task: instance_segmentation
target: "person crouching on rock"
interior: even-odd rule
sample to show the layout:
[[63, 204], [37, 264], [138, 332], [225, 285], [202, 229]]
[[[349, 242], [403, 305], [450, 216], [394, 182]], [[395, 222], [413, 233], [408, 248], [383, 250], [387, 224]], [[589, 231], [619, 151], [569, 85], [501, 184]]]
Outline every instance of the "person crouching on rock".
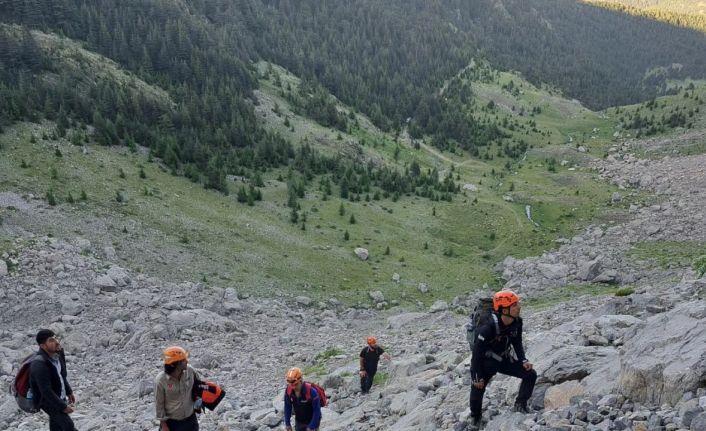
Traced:
[[471, 366], [472, 386], [470, 394], [470, 408], [473, 427], [479, 427], [481, 423], [482, 407], [482, 401], [486, 387], [492, 377], [497, 373], [505, 374], [522, 379], [513, 410], [517, 412], [528, 413], [527, 402], [532, 394], [537, 376], [532, 364], [526, 359], [522, 341], [522, 320], [520, 316], [521, 307], [518, 295], [510, 291], [500, 291], [493, 296], [493, 311], [479, 326], [473, 348]]
[[180, 346], [170, 346], [163, 351], [164, 369], [155, 379], [155, 398], [156, 416], [160, 423], [160, 431], [199, 431], [199, 426], [194, 407], [194, 401], [192, 397], [192, 390], [194, 383], [198, 376], [194, 369], [188, 363], [188, 352]]
[[295, 416], [295, 431], [314, 431], [318, 430], [321, 419], [321, 401], [318, 393], [314, 386], [304, 382], [302, 373], [299, 368], [294, 367], [289, 370], [286, 375], [287, 386], [284, 397], [284, 420], [287, 431], [293, 431], [291, 424], [291, 416], [293, 411]]
[[361, 390], [364, 394], [369, 392], [372, 386], [374, 377], [376, 373], [380, 356], [382, 356], [388, 361], [391, 359], [389, 354], [384, 351], [384, 349], [377, 344], [377, 339], [373, 336], [369, 336], [367, 339], [367, 346], [363, 348], [360, 354], [360, 372]]

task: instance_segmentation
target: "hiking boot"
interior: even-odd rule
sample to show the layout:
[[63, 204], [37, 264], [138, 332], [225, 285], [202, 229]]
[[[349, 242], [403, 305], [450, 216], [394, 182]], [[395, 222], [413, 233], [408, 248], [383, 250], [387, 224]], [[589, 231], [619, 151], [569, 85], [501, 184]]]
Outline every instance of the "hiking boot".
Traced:
[[482, 421], [482, 416], [477, 416], [479, 417], [471, 417], [470, 420], [471, 420], [469, 429], [472, 431], [478, 431], [481, 429]]
[[526, 404], [526, 403], [515, 402], [513, 409], [513, 412], [517, 412], [525, 414], [531, 413], [530, 412]]

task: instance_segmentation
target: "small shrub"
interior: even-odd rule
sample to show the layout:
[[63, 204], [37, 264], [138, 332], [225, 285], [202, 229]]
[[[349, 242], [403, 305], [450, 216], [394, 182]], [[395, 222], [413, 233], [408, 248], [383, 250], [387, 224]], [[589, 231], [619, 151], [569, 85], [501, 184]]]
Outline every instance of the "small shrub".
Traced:
[[615, 293], [615, 296], [620, 297], [628, 296], [634, 293], [634, 289], [627, 287], [626, 288], [622, 288], [618, 289]]
[[124, 197], [120, 191], [116, 191], [116, 195], [115, 198], [116, 202], [120, 203], [124, 202]]
[[62, 158], [63, 156], [63, 155], [59, 148], [57, 148], [59, 147], [55, 148], [55, 156], [58, 158]]
[[57, 202], [52, 189], [49, 189], [46, 194], [46, 198], [49, 205], [54, 206], [58, 203]]
[[29, 166], [23, 158], [21, 161], [20, 167], [24, 169], [28, 168]]
[[351, 224], [355, 224], [356, 222], [356, 220], [353, 214], [352, 213], [349, 219], [349, 223]]
[[119, 168], [119, 176], [121, 179], [125, 179], [126, 177], [126, 175], [123, 169], [121, 168]]
[[56, 168], [54, 167], [52, 167], [50, 171], [50, 173], [51, 179], [55, 180], [58, 179], [58, 172]]
[[146, 174], [143, 167], [140, 167], [139, 174], [139, 178], [142, 179], [146, 179]]
[[348, 241], [350, 239], [350, 235], [348, 231], [346, 230], [344, 234], [343, 240]]
[[86, 191], [82, 189], [81, 192], [80, 196], [80, 200], [84, 202], [88, 199]]
[[696, 259], [692, 266], [693, 268], [697, 273], [699, 278], [703, 277], [706, 273], [706, 255], [703, 255]]
[[67, 202], [71, 204], [75, 203], [75, 201], [74, 197], [73, 197], [71, 192], [69, 192], [67, 198]]

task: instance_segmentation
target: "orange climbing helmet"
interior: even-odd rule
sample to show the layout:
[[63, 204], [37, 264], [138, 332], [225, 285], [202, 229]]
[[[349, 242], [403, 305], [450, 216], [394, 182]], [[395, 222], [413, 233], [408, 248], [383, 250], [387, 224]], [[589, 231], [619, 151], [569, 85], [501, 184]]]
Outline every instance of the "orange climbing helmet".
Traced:
[[287, 372], [286, 376], [286, 380], [288, 384], [295, 384], [299, 381], [302, 380], [303, 377], [301, 369], [297, 368], [298, 367], [293, 367]]
[[186, 350], [181, 347], [177, 346], [170, 346], [164, 350], [163, 354], [164, 358], [164, 364], [169, 365], [188, 359], [188, 354]]
[[372, 336], [368, 336], [370, 337], [367, 337], [367, 343], [369, 346], [373, 346], [377, 344], [377, 340], [376, 337]]
[[519, 296], [511, 291], [500, 291], [495, 293], [493, 297], [493, 310], [497, 312], [502, 308], [507, 308], [519, 302]]

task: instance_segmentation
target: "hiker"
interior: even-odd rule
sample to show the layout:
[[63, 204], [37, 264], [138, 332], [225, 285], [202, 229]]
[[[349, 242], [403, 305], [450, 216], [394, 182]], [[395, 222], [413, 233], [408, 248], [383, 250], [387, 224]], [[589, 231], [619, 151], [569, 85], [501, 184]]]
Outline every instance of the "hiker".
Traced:
[[291, 416], [293, 411], [295, 416], [295, 422], [294, 431], [314, 431], [318, 430], [321, 419], [321, 400], [319, 394], [314, 385], [304, 382], [302, 373], [299, 368], [294, 367], [289, 370], [286, 375], [287, 386], [284, 397], [284, 420], [287, 431], [293, 431], [291, 424]]
[[71, 387], [67, 379], [67, 371], [64, 353], [59, 339], [51, 329], [40, 329], [35, 337], [40, 349], [30, 366], [30, 385], [31, 395], [38, 407], [49, 415], [49, 431], [75, 431], [76, 429], [72, 420], [69, 415], [74, 412], [73, 406], [76, 400]]
[[486, 387], [496, 373], [504, 374], [523, 379], [513, 408], [514, 412], [528, 413], [527, 402], [533, 391], [537, 376], [532, 364], [526, 359], [522, 341], [522, 320], [520, 316], [521, 307], [518, 295], [510, 291], [499, 291], [493, 297], [493, 310], [477, 329], [473, 350], [471, 366], [472, 386], [470, 394], [470, 408], [473, 427], [479, 427], [481, 423], [482, 409], [482, 401]]
[[374, 377], [376, 373], [380, 356], [389, 361], [391, 358], [389, 354], [385, 352], [383, 348], [377, 345], [377, 339], [373, 336], [369, 336], [367, 339], [367, 346], [363, 348], [360, 354], [360, 371], [361, 393], [369, 393], [372, 386]]
[[160, 423], [160, 431], [199, 431], [199, 426], [195, 411], [200, 407], [194, 401], [192, 394], [194, 383], [200, 377], [188, 363], [188, 352], [180, 346], [170, 346], [163, 351], [164, 369], [155, 379], [155, 398], [156, 416]]

